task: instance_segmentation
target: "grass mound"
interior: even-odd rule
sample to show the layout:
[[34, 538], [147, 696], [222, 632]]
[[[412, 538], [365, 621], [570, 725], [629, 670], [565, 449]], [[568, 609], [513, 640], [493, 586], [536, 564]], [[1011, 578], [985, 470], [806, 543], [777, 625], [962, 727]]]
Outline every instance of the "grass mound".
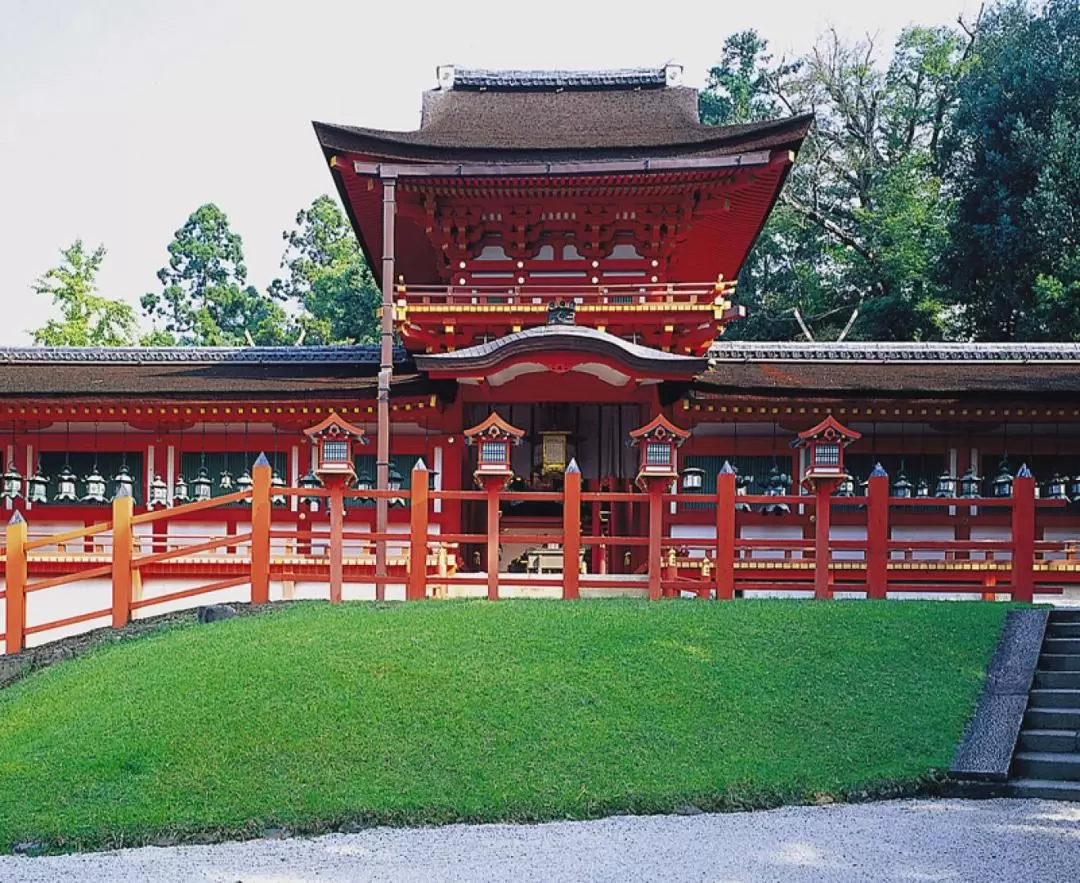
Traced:
[[615, 811], [667, 811], [684, 802], [710, 808], [770, 805], [918, 779], [949, 764], [1003, 621], [1005, 606], [980, 603], [889, 602], [819, 603], [764, 601], [731, 603], [521, 602], [335, 606], [305, 604], [206, 626], [175, 627], [34, 673], [0, 694], [0, 847], [34, 839], [55, 848], [83, 848], [147, 842], [159, 836], [244, 836], [274, 825], [312, 832], [352, 821], [402, 823], [587, 817]]

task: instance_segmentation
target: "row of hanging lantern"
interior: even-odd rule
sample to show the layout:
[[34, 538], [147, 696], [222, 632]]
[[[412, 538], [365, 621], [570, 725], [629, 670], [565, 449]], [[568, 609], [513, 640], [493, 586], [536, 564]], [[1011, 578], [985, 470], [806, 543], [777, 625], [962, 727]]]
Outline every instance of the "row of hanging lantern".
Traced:
[[[75, 503], [104, 504], [118, 496], [133, 494], [135, 481], [126, 463], [122, 463], [112, 480], [113, 484], [112, 495], [107, 495], [108, 480], [101, 472], [95, 461], [90, 473], [82, 478], [85, 492], [81, 496], [78, 492], [79, 477], [72, 471], [69, 463], [65, 462], [60, 474], [56, 477], [57, 489], [51, 503]], [[40, 458], [33, 474], [25, 479], [25, 499], [32, 504], [45, 504], [50, 502], [48, 490], [52, 479], [43, 474]], [[3, 474], [0, 489], [0, 498], [11, 501], [23, 498], [24, 479], [14, 462], [9, 462]]]
[[[388, 489], [393, 492], [400, 491], [403, 486], [403, 475], [392, 460], [389, 465], [388, 482]], [[356, 477], [354, 483], [355, 489], [362, 492], [375, 490], [375, 480], [368, 472], [362, 471]], [[300, 488], [307, 490], [314, 490], [322, 487], [322, 482], [310, 469], [299, 481]], [[312, 511], [317, 511], [320, 503], [320, 498], [316, 496], [302, 497], [302, 501], [308, 504]], [[394, 497], [389, 500], [389, 505], [393, 507], [403, 507], [407, 504], [403, 497]], [[360, 497], [360, 503], [369, 505], [374, 502], [374, 498], [368, 497]], [[435, 472], [430, 472], [430, 480], [434, 482]]]
[[[972, 465], [959, 477], [946, 468], [937, 476], [934, 486], [924, 477], [912, 483], [902, 463], [890, 485], [890, 495], [895, 498], [910, 499], [949, 498], [978, 499], [983, 497], [984, 479]], [[1044, 487], [1046, 498], [1067, 501], [1080, 501], [1080, 474], [1068, 477], [1055, 470]], [[1010, 470], [1007, 456], [1002, 456], [995, 477], [989, 481], [989, 498], [1009, 498], [1012, 494], [1014, 475]], [[763, 496], [784, 496], [790, 493], [792, 480], [774, 461], [763, 491]], [[692, 466], [682, 469], [682, 490], [689, 492], [703, 492], [706, 473], [704, 469]], [[852, 498], [866, 495], [869, 479], [857, 483], [853, 475], [845, 474], [838, 487], [835, 496]], [[742, 475], [732, 467], [736, 474], [736, 496], [746, 496], [753, 481], [751, 477]], [[786, 514], [791, 510], [784, 502], [763, 505], [762, 512], [768, 514]], [[751, 511], [750, 505], [744, 502], [736, 504], [737, 511]], [[1036, 485], [1036, 495], [1040, 496], [1040, 488]]]

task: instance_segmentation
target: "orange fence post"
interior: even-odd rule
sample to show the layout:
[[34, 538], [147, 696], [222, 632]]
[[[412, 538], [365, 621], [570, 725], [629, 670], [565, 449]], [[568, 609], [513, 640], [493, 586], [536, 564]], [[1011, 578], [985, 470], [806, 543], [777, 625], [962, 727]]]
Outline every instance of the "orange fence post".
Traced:
[[563, 598], [572, 600], [580, 598], [580, 579], [581, 513], [580, 503], [582, 476], [576, 460], [572, 459], [565, 470], [564, 482], [563, 541]]
[[1025, 463], [1016, 474], [1012, 487], [1012, 557], [1011, 564], [1012, 600], [1024, 603], [1032, 603], [1034, 592], [1035, 522], [1035, 479]]
[[133, 500], [130, 492], [122, 487], [112, 502], [112, 519], [113, 523], [112, 548], [112, 627], [121, 628], [129, 623], [132, 597], [132, 552], [133, 534], [132, 530]]
[[[328, 553], [329, 557], [329, 580], [330, 604], [341, 603], [343, 588], [343, 544], [344, 494], [345, 477], [340, 475], [326, 476], [325, 481], [330, 494], [327, 500], [330, 532]], [[384, 583], [376, 582], [376, 597], [379, 601], [384, 597], [383, 593]], [[376, 577], [381, 575], [376, 571]]]
[[815, 479], [815, 544], [814, 573], [814, 597], [818, 600], [826, 600], [832, 597], [830, 578], [831, 568], [830, 528], [831, 524], [831, 495], [837, 484], [836, 479]]
[[888, 568], [889, 512], [889, 477], [880, 464], [876, 464], [869, 478], [867, 489], [867, 528], [866, 555], [867, 597], [873, 599], [885, 599], [887, 592]]
[[271, 508], [270, 492], [271, 488], [272, 468], [264, 453], [260, 453], [252, 472], [252, 500], [251, 575], [251, 603], [257, 605], [266, 604], [269, 598]]
[[22, 514], [16, 510], [6, 528], [6, 633], [5, 637], [6, 653], [10, 654], [18, 652], [22, 649], [25, 629], [25, 590], [27, 575], [26, 553], [27, 525]]
[[654, 478], [649, 478], [649, 523], [648, 546], [648, 596], [651, 601], [661, 599], [662, 569], [663, 497], [665, 479]]
[[716, 569], [716, 600], [731, 600], [734, 596], [736, 523], [736, 472], [729, 462], [725, 461], [717, 479], [716, 528], [715, 565]]
[[486, 545], [488, 599], [493, 601], [498, 600], [499, 552], [499, 496], [500, 484], [489, 479], [486, 487], [487, 493], [487, 547]]
[[423, 600], [426, 596], [427, 572], [427, 553], [429, 506], [429, 472], [424, 461], [419, 459], [412, 470], [410, 489], [410, 567], [406, 595], [406, 600]]

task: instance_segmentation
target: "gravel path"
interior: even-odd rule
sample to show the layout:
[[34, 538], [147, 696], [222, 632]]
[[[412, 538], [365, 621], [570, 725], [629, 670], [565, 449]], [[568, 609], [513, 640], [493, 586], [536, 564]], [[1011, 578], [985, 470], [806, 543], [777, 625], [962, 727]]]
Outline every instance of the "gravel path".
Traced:
[[359, 881], [649, 881], [1029, 881], [1075, 883], [1080, 879], [1080, 806], [1036, 801], [917, 800], [858, 805], [789, 808], [765, 812], [695, 816], [629, 817], [528, 826], [505, 825], [461, 826], [427, 829], [374, 829], [353, 835], [170, 848], [145, 848], [90, 855], [33, 858], [0, 856], [0, 880], [9, 883], [73, 880], [82, 883], [209, 881], [216, 883], [351, 883]]

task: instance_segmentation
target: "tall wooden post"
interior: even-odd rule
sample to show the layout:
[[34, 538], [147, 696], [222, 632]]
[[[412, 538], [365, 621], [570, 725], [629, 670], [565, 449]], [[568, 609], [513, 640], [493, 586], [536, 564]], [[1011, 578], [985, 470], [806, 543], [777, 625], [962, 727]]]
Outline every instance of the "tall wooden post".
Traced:
[[130, 622], [130, 610], [133, 586], [132, 575], [132, 552], [133, 538], [132, 531], [133, 499], [129, 491], [123, 487], [112, 502], [112, 521], [113, 525], [112, 538], [112, 626], [119, 629]]
[[272, 468], [264, 453], [260, 453], [252, 470], [252, 501], [251, 576], [251, 604], [259, 605], [267, 603], [269, 599], [271, 506], [270, 496], [272, 475]]
[[1012, 491], [1012, 558], [1011, 562], [1012, 578], [1012, 600], [1023, 603], [1032, 603], [1034, 594], [1035, 522], [1035, 481], [1027, 465], [1023, 464], [1013, 480]]
[[717, 479], [716, 526], [715, 565], [716, 569], [716, 600], [731, 600], [734, 596], [736, 521], [736, 473], [729, 462], [725, 461]]
[[495, 480], [491, 477], [485, 477], [485, 489], [487, 493], [487, 543], [486, 550], [488, 599], [493, 601], [498, 600], [499, 554], [499, 491], [502, 485], [502, 479]]
[[424, 461], [419, 459], [412, 470], [410, 486], [410, 565], [406, 596], [406, 600], [422, 600], [426, 597], [429, 502], [429, 472]]
[[876, 464], [869, 478], [867, 488], [867, 530], [866, 553], [867, 597], [871, 599], [883, 599], [887, 597], [889, 522], [889, 476], [880, 464]]
[[[329, 491], [327, 500], [330, 532], [329, 545], [329, 564], [330, 604], [341, 603], [343, 591], [343, 552], [344, 490], [347, 477], [339, 475], [325, 477], [324, 482]], [[376, 598], [382, 598], [384, 583], [376, 581]]]
[[[390, 392], [393, 364], [393, 309], [394, 305], [396, 177], [384, 175], [381, 179], [383, 190], [382, 308], [380, 320], [380, 370], [378, 375], [376, 485], [379, 490], [388, 490], [390, 446]], [[388, 529], [388, 499], [380, 497], [376, 501], [376, 533], [385, 534]], [[387, 570], [387, 545], [385, 539], [376, 540], [376, 576], [385, 577]], [[376, 585], [376, 599], [383, 600], [385, 596], [385, 584], [380, 580]]]
[[576, 461], [572, 459], [565, 470], [564, 481], [563, 544], [563, 598], [572, 600], [580, 598], [580, 581], [581, 513], [580, 508], [582, 476]]
[[830, 537], [831, 515], [831, 496], [839, 481], [819, 478], [814, 481], [815, 501], [815, 550], [814, 573], [814, 598], [820, 600], [831, 599], [831, 560]]
[[662, 575], [663, 495], [665, 487], [672, 479], [651, 477], [647, 479], [649, 496], [648, 566], [648, 596], [651, 601], [661, 599]]
[[19, 511], [15, 511], [6, 527], [6, 553], [7, 557], [5, 574], [6, 582], [5, 598], [6, 608], [6, 630], [5, 641], [7, 654], [18, 653], [23, 647], [26, 617], [25, 612], [25, 589], [27, 577], [26, 547], [27, 537], [27, 525], [23, 516]]

